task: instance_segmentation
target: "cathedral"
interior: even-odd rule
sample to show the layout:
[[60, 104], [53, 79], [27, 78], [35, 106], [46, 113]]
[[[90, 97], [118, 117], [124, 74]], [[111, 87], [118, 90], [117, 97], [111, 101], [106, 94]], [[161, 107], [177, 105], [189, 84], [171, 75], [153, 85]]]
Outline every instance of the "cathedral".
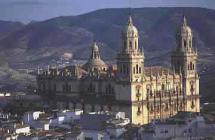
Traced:
[[68, 66], [63, 68], [49, 68], [45, 71], [38, 71], [37, 80], [39, 94], [50, 104], [54, 105], [59, 108], [82, 109], [86, 112], [98, 111], [125, 112], [133, 124], [146, 124], [155, 119], [164, 119], [173, 115], [180, 111], [198, 112], [200, 111], [199, 90], [199, 77], [197, 71], [197, 59], [198, 55], [196, 50], [193, 46], [193, 34], [191, 29], [188, 25], [185, 16], [178, 30], [176, 37], [177, 46], [173, 50], [171, 56], [171, 68], [167, 68], [160, 66], [145, 67], [144, 62], [144, 51], [139, 46], [139, 37], [138, 30], [135, 26], [130, 15], [130, 17], [122, 32], [122, 45], [117, 55], [117, 63], [113, 65], [109, 65], [104, 62], [100, 56], [99, 47], [95, 41], [91, 46], [91, 55], [85, 65]]

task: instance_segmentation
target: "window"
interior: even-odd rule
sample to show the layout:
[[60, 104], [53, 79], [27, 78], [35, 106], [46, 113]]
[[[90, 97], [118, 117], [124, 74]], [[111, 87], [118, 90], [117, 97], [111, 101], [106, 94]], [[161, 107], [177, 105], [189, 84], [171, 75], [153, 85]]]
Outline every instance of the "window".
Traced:
[[51, 91], [51, 85], [52, 84], [48, 83], [48, 91]]
[[153, 98], [153, 94], [151, 90], [150, 89], [150, 85], [147, 85], [146, 89], [147, 95], [147, 96], [151, 98], [152, 96]]
[[42, 84], [43, 88], [42, 90], [45, 91], [46, 89], [46, 85], [44, 84]]
[[126, 72], [126, 67], [124, 63], [123, 65], [123, 68], [122, 69], [124, 75]]
[[186, 48], [187, 47], [187, 43], [185, 39], [184, 41], [184, 47]]
[[139, 67], [139, 73], [141, 73], [141, 67]]
[[106, 94], [109, 95], [113, 95], [114, 93], [114, 89], [111, 85], [110, 83], [106, 88]]
[[138, 65], [136, 65], [136, 72], [138, 75]]
[[191, 103], [191, 108], [194, 109], [195, 105], [193, 100]]
[[54, 84], [53, 87], [53, 91], [56, 91], [56, 84]]
[[93, 138], [91, 137], [85, 137], [85, 140], [93, 140]]
[[192, 45], [192, 40], [190, 40], [190, 45], [189, 43], [191, 49]]
[[150, 108], [150, 112], [153, 113], [154, 109], [153, 105], [151, 103]]
[[191, 61], [190, 65], [190, 69], [193, 70], [193, 63]]
[[162, 84], [162, 90], [165, 90], [165, 86], [166, 85]]
[[62, 88], [63, 93], [65, 90], [65, 85], [63, 83]]
[[137, 49], [137, 42], [135, 40], [135, 49]]
[[129, 48], [132, 49], [132, 43], [133, 42], [129, 41]]
[[190, 89], [191, 95], [193, 95], [195, 90], [194, 87], [194, 82], [192, 80], [190, 83]]
[[140, 100], [140, 96], [141, 96], [140, 90], [141, 86], [138, 85], [136, 88], [136, 95], [138, 102]]
[[141, 113], [141, 107], [138, 107], [137, 113], [138, 117]]
[[95, 87], [91, 82], [88, 88], [88, 92], [95, 92]]
[[165, 110], [166, 112], [169, 108], [169, 106], [167, 102], [165, 105]]
[[71, 85], [69, 85], [66, 81], [66, 83], [62, 85], [63, 92], [67, 92], [71, 91]]

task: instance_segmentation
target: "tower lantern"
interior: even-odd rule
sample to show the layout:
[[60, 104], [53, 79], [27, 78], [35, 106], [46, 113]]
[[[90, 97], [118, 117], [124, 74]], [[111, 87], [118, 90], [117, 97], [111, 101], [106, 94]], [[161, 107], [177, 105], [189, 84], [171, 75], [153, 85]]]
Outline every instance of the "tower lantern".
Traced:
[[[194, 104], [198, 105], [199, 103], [199, 98], [197, 98], [199, 94], [199, 77], [197, 73], [197, 61], [198, 55], [196, 51], [193, 47], [193, 35], [192, 30], [188, 25], [186, 17], [184, 17], [181, 25], [178, 32], [177, 33], [176, 42], [177, 40], [177, 46], [175, 50], [172, 53], [171, 59], [172, 63], [172, 67], [178, 74], [182, 75], [182, 81], [184, 96], [186, 96], [190, 98], [191, 99], [186, 102], [186, 109], [187, 111], [191, 111], [193, 110], [193, 106]], [[197, 107], [195, 111], [199, 111], [199, 107], [198, 109]]]
[[140, 76], [143, 74], [144, 70], [144, 56], [143, 52], [139, 47], [139, 36], [137, 28], [135, 27], [131, 16], [129, 16], [127, 24], [124, 29], [122, 33], [122, 46], [121, 50], [118, 55], [117, 60], [117, 68], [119, 77], [127, 81], [135, 81], [140, 80]]

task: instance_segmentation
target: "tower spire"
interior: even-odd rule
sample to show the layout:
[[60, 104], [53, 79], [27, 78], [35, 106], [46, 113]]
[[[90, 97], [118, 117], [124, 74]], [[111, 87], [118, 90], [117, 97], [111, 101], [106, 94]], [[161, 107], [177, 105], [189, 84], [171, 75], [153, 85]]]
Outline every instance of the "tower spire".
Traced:
[[132, 11], [131, 4], [131, 0], [129, 0], [129, 14], [128, 25], [133, 25], [132, 16]]
[[98, 46], [96, 42], [94, 41], [92, 45], [92, 48], [91, 59], [100, 59], [100, 55]]
[[131, 15], [129, 15], [128, 24], [130, 26], [134, 25], [133, 24], [133, 21]]
[[187, 26], [187, 20], [185, 14], [183, 17], [183, 26]]

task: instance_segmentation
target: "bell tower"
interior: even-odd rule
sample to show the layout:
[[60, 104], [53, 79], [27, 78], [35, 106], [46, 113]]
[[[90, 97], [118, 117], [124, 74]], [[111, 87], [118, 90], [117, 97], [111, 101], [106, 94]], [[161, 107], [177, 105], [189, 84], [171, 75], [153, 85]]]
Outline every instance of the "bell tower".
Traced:
[[141, 102], [146, 98], [144, 94], [143, 89], [144, 89], [142, 85], [144, 76], [144, 54], [142, 50], [139, 46], [139, 36], [137, 28], [134, 26], [133, 21], [131, 16], [130, 15], [127, 24], [124, 29], [122, 33], [122, 46], [117, 56], [117, 76], [118, 82], [117, 89], [121, 89], [117, 92], [116, 97], [116, 99], [119, 100], [127, 101], [127, 102], [131, 103], [131, 106], [128, 113], [130, 117], [132, 122], [136, 124], [142, 124], [147, 121], [145, 121], [146, 117], [142, 117], [147, 115], [146, 114], [146, 110], [146, 106]]
[[192, 111], [199, 112], [199, 77], [197, 71], [197, 59], [198, 55], [196, 50], [193, 47], [193, 34], [191, 28], [188, 26], [187, 21], [185, 16], [181, 25], [177, 33], [176, 38], [177, 46], [173, 52], [171, 57], [172, 69], [177, 73], [182, 75], [182, 80], [184, 97], [185, 99], [186, 107], [185, 111]]
[[183, 76], [187, 77], [194, 76], [197, 74], [197, 69], [196, 65], [197, 61], [197, 51], [194, 50], [193, 45], [193, 34], [191, 28], [187, 25], [187, 21], [185, 17], [184, 18], [182, 24], [177, 33], [176, 38], [177, 46], [172, 55], [172, 68], [178, 73], [182, 72]]
[[131, 15], [129, 17], [128, 22], [125, 28], [122, 33], [122, 46], [120, 52], [118, 53], [117, 60], [117, 73], [120, 79], [124, 81], [130, 81], [128, 82], [136, 81], [140, 80], [141, 76], [144, 72], [144, 55], [142, 51], [139, 47], [139, 36], [137, 28], [134, 26]]

